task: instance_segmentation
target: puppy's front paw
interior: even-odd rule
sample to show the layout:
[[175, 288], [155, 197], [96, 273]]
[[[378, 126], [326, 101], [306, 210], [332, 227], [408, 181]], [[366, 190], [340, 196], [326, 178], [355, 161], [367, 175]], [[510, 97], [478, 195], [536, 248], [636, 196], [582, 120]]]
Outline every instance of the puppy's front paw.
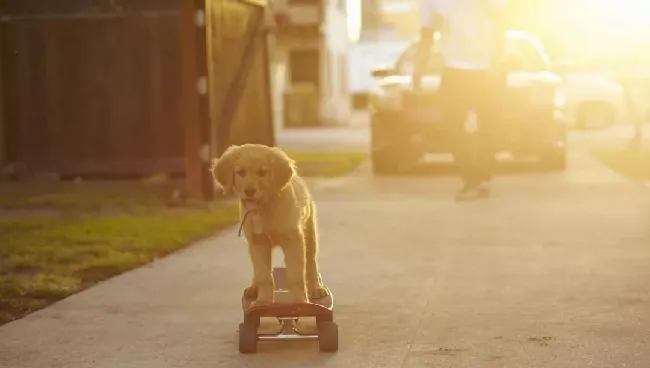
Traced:
[[290, 291], [290, 295], [293, 302], [303, 303], [307, 303], [309, 300], [306, 292], [304, 290], [302, 291]]
[[318, 287], [310, 288], [309, 293], [309, 299], [311, 300], [315, 300], [323, 298], [329, 295], [330, 295], [330, 293], [328, 289], [323, 286], [316, 286]]
[[265, 287], [256, 287], [257, 291], [256, 300], [250, 306], [262, 306], [272, 304], [274, 301], [274, 296], [273, 287]]
[[253, 285], [252, 285], [244, 289], [244, 296], [247, 298], [252, 299], [256, 299], [258, 295], [258, 290], [257, 286]]
[[259, 298], [259, 296], [256, 300], [251, 303], [251, 307], [255, 307], [266, 306], [273, 304], [274, 301], [273, 298]]

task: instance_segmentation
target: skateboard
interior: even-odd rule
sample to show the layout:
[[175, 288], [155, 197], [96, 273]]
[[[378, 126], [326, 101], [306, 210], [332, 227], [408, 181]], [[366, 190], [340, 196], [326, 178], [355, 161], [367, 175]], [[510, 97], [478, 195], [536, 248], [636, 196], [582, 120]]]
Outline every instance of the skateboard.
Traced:
[[[307, 303], [290, 302], [289, 292], [286, 288], [286, 268], [282, 267], [273, 268], [275, 285], [274, 296], [274, 304], [250, 307], [254, 299], [243, 294], [241, 302], [245, 321], [239, 325], [239, 351], [243, 354], [257, 354], [258, 342], [263, 341], [318, 341], [320, 352], [336, 352], [338, 348], [338, 326], [333, 320], [334, 299], [331, 293], [322, 299], [311, 300]], [[300, 317], [316, 317], [317, 334], [304, 334], [297, 330], [296, 325]], [[261, 317], [267, 317], [278, 318], [279, 328], [277, 333], [262, 334], [258, 333]]]

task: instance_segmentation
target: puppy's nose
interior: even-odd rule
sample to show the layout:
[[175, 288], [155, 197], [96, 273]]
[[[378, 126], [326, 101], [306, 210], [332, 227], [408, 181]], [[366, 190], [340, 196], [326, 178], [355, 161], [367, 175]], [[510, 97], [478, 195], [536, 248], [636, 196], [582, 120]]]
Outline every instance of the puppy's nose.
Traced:
[[246, 188], [244, 191], [245, 195], [249, 197], [253, 197], [255, 195], [256, 191], [256, 189], [254, 188]]

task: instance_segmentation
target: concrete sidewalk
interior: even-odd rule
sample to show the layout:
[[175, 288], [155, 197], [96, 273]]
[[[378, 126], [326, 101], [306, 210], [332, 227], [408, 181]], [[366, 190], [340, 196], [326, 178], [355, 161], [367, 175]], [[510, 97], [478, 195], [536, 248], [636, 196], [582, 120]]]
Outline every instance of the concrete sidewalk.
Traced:
[[[618, 123], [606, 129], [594, 131], [571, 131], [569, 144], [575, 147], [581, 147], [584, 149], [627, 149], [634, 134], [635, 125], [627, 123]], [[650, 147], [650, 124], [644, 124], [644, 134], [642, 144], [646, 147]]]
[[245, 245], [233, 229], [145, 267], [117, 277], [0, 329], [0, 368], [91, 367], [95, 368], [312, 367], [362, 368], [431, 367], [510, 367], [514, 368], [555, 367], [650, 367], [650, 190], [624, 180], [581, 154], [572, 156], [569, 172], [561, 174], [525, 174], [500, 178], [495, 183], [495, 199], [456, 204], [449, 197], [458, 184], [455, 178], [373, 178], [367, 172], [321, 184], [316, 194], [320, 211], [322, 246], [321, 266], [324, 278], [336, 297], [336, 318], [340, 327], [340, 352], [332, 355], [318, 353], [315, 343], [261, 343], [259, 355], [243, 356], [237, 352], [237, 325], [241, 320], [240, 295], [251, 276]]

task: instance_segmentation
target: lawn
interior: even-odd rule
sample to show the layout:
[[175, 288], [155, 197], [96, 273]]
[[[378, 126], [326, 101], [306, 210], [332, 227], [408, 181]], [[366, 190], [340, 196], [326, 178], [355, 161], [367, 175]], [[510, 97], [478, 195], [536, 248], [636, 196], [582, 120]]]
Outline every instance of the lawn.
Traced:
[[[84, 182], [78, 183], [58, 181], [46, 182], [29, 181], [0, 183], [0, 325], [22, 317], [98, 282], [165, 256], [195, 241], [212, 235], [238, 221], [238, 211], [235, 200], [223, 200], [212, 203], [186, 203], [169, 200], [173, 191], [183, 183], [173, 180], [153, 182]], [[330, 177], [344, 174], [356, 168], [366, 157], [360, 154], [333, 153], [287, 152], [297, 161], [300, 174], [304, 176]]]
[[318, 152], [296, 151], [287, 150], [287, 153], [298, 163], [298, 171], [300, 175], [305, 176], [334, 177], [346, 174], [355, 169], [364, 161], [369, 157], [366, 153], [356, 152]]
[[618, 150], [606, 150], [594, 152], [594, 156], [612, 169], [633, 180], [646, 181], [650, 181], [650, 149], [629, 150], [623, 149]]
[[162, 257], [194, 241], [211, 235], [237, 221], [237, 206], [232, 200], [207, 204], [184, 204], [169, 206], [167, 199], [175, 186], [173, 182], [153, 185], [140, 183], [85, 183], [80, 185], [64, 182], [31, 182], [0, 182], [0, 281], [0, 324], [14, 320], [105, 279]]

